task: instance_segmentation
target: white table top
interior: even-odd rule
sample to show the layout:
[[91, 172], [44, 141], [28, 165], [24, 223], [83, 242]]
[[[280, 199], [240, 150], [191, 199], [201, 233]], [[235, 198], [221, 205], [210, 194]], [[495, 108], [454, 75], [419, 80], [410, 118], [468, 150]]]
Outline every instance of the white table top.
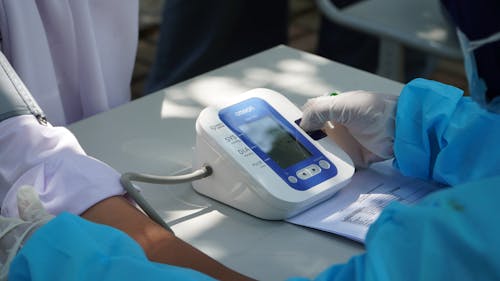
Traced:
[[[300, 106], [309, 98], [321, 95], [333, 90], [344, 91], [361, 89], [398, 94], [404, 85], [284, 46], [279, 46], [139, 99], [110, 111], [73, 124], [69, 128], [77, 137], [87, 153], [109, 164], [120, 172], [135, 171], [166, 175], [189, 169], [191, 165], [192, 149], [195, 143], [195, 121], [198, 114], [203, 108], [217, 101], [253, 88], [264, 87], [278, 91]], [[178, 236], [231, 268], [259, 280], [280, 280], [294, 276], [313, 277], [332, 264], [346, 262], [352, 255], [363, 253], [363, 245], [338, 236], [282, 222], [261, 220], [219, 203], [196, 193], [189, 184], [170, 186], [149, 185], [140, 183], [144, 195], [170, 225]]]

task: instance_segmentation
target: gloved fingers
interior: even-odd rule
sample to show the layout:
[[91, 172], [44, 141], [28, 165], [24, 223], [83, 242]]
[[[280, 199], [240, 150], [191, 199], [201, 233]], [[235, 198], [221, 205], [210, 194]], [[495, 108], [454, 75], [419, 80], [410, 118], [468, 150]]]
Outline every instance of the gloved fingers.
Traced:
[[303, 105], [302, 110], [303, 116], [300, 125], [305, 131], [312, 131], [317, 130], [323, 128], [326, 122], [330, 120], [330, 105], [336, 97], [324, 96], [319, 97], [310, 99]]
[[5, 217], [1, 216], [0, 217], [0, 240], [10, 232], [20, 225], [24, 223], [23, 221], [18, 218]]
[[327, 121], [349, 126], [349, 122], [361, 119], [371, 107], [378, 106], [378, 98], [377, 94], [360, 90], [356, 91], [350, 91], [334, 96], [323, 96], [311, 99], [310, 98], [302, 108], [303, 114], [301, 126], [305, 131], [321, 129]]
[[54, 217], [48, 213], [43, 206], [36, 191], [33, 186], [26, 185], [19, 188], [17, 195], [17, 202], [19, 215], [22, 220], [33, 222], [43, 220], [47, 220]]
[[[342, 124], [346, 126], [351, 134], [357, 139], [362, 146], [382, 160], [393, 158], [393, 146], [396, 108], [398, 96], [387, 94], [372, 93], [362, 91], [352, 92], [352, 98], [353, 102], [348, 107], [344, 107], [343, 117], [337, 119], [342, 120]], [[335, 112], [341, 112], [338, 108]]]
[[345, 147], [344, 150], [356, 151], [354, 158], [354, 162], [359, 166], [366, 166], [373, 162], [391, 158], [393, 157], [393, 150], [394, 128], [396, 107], [398, 96], [394, 95], [369, 92], [360, 90], [347, 92], [334, 96], [326, 96], [310, 99], [303, 107], [303, 116], [300, 126], [307, 131], [322, 128], [324, 128], [325, 122], [330, 121], [338, 126], [341, 125], [345, 128], [351, 140], [347, 140], [346, 134], [340, 135], [336, 141], [351, 144], [352, 147]]
[[0, 216], [0, 280], [6, 280], [7, 275], [10, 263], [17, 253], [18, 250], [21, 246], [22, 242], [25, 237], [26, 230], [30, 228], [30, 224], [25, 222], [18, 218], [6, 217]]
[[370, 92], [361, 90], [345, 92], [339, 95], [333, 96], [322, 96], [308, 100], [302, 109], [303, 115], [301, 123], [301, 127], [307, 131], [322, 128], [327, 121], [338, 123], [350, 128], [353, 123], [368, 123], [378, 116], [378, 114], [384, 111], [387, 102], [394, 104], [397, 100], [397, 96]]
[[328, 136], [331, 139], [345, 152], [349, 155], [354, 164], [356, 168], [367, 168], [371, 164], [375, 162], [383, 161], [384, 159], [373, 153], [360, 144], [356, 138], [351, 134], [345, 126], [335, 123], [333, 128], [326, 127], [325, 132]]
[[17, 193], [17, 197], [19, 212], [19, 218], [0, 216], [0, 280], [6, 280], [10, 266], [10, 264], [25, 241], [37, 229], [53, 216], [46, 212], [38, 197], [38, 195], [33, 186], [21, 186]]
[[19, 213], [19, 218], [0, 216], [0, 280], [7, 280], [10, 264], [25, 241], [25, 240], [29, 239], [30, 235], [48, 220], [52, 218], [52, 215], [48, 214], [41, 203], [33, 186], [21, 186], [17, 193], [17, 197]]

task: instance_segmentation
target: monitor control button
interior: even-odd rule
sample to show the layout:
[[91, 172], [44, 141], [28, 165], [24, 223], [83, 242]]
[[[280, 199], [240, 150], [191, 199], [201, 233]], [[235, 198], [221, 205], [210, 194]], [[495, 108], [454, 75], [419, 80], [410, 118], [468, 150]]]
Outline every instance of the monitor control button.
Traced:
[[324, 160], [320, 160], [319, 162], [319, 166], [324, 169], [328, 169], [332, 166], [331, 165], [328, 161]]
[[292, 183], [297, 183], [298, 181], [298, 179], [294, 176], [289, 176], [288, 179], [289, 182]]
[[309, 171], [307, 167], [305, 168], [304, 168], [296, 172], [296, 174], [299, 179], [305, 180], [311, 177], [312, 175], [310, 171]]
[[312, 164], [305, 168], [311, 173], [311, 176], [313, 176], [320, 173], [321, 171], [321, 170], [320, 166], [316, 165], [317, 164]]

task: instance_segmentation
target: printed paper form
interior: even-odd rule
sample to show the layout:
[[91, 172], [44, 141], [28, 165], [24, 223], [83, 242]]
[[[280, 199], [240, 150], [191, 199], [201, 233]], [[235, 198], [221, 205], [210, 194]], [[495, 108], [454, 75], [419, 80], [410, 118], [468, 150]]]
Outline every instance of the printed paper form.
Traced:
[[361, 170], [356, 172], [348, 185], [338, 192], [333, 197], [322, 203], [294, 217], [287, 219], [288, 222], [341, 235], [360, 242], [364, 242], [368, 228], [378, 217], [384, 207], [393, 201], [398, 201], [402, 203], [411, 204], [416, 202], [429, 193], [441, 187], [436, 184], [403, 176], [396, 170], [392, 166], [392, 161], [385, 161], [385, 162], [374, 164], [369, 169]]

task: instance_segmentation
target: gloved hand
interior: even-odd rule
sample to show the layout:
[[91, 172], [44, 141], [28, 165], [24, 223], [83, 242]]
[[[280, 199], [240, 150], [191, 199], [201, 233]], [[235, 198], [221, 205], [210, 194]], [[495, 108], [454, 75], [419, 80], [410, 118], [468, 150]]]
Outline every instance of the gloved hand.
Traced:
[[17, 193], [17, 201], [19, 214], [20, 218], [13, 218], [0, 216], [0, 281], [7, 280], [7, 277], [11, 262], [14, 258], [18, 251], [33, 232], [48, 221], [54, 217], [45, 211], [41, 203], [35, 190], [32, 186], [22, 186]]
[[[397, 100], [398, 96], [394, 95], [374, 93], [365, 91], [350, 91], [334, 96], [323, 96], [311, 99], [303, 106], [303, 117], [300, 125], [304, 130], [309, 131], [324, 128], [326, 132], [352, 159], [356, 167], [366, 167], [375, 162], [393, 158], [393, 149], [395, 118]], [[325, 126], [329, 120], [333, 124], [333, 128]]]

